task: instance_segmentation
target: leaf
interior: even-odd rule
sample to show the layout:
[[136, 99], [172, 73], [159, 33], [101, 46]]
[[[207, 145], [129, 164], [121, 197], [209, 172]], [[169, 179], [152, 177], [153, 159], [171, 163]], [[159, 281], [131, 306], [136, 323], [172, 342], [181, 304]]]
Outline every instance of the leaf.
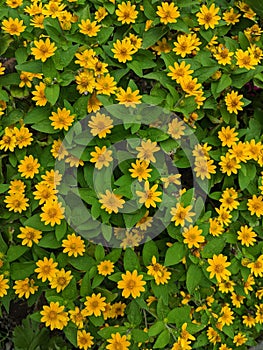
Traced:
[[153, 349], [164, 349], [169, 342], [170, 340], [170, 334], [168, 329], [165, 329], [158, 337], [153, 347]]
[[28, 277], [32, 274], [33, 274], [36, 267], [35, 262], [31, 261], [29, 262], [15, 262], [11, 264], [10, 271], [10, 275], [13, 280], [20, 280]]
[[28, 252], [28, 247], [26, 246], [21, 246], [13, 245], [11, 246], [10, 246], [6, 254], [7, 261], [10, 262], [17, 260], [20, 256], [22, 256], [27, 250]]
[[181, 327], [185, 322], [190, 323], [191, 321], [190, 315], [191, 311], [191, 307], [188, 305], [181, 307], [177, 307], [170, 311], [167, 317], [169, 323], [176, 324], [177, 328], [181, 328]]
[[153, 337], [157, 335], [162, 332], [165, 328], [165, 325], [163, 321], [158, 321], [150, 327], [148, 331], [148, 335], [151, 337]]
[[213, 238], [206, 244], [204, 248], [201, 252], [202, 257], [205, 258], [209, 258], [213, 257], [214, 254], [218, 254], [221, 253], [225, 245], [225, 241], [223, 237], [216, 237], [214, 238]]
[[57, 84], [53, 84], [53, 85], [45, 87], [45, 95], [47, 99], [50, 103], [52, 105], [54, 105], [57, 101], [59, 97], [60, 90], [60, 86]]
[[167, 33], [168, 29], [164, 29], [163, 25], [162, 27], [157, 27], [149, 29], [148, 31], [144, 33], [143, 37], [143, 41], [142, 48], [145, 49], [146, 49], [153, 45], [161, 38]]
[[55, 236], [54, 232], [50, 232], [46, 234], [45, 234], [43, 238], [42, 238], [38, 244], [38, 246], [45, 248], [47, 248], [56, 249], [61, 247], [61, 243], [57, 241], [56, 237]]
[[127, 307], [127, 316], [128, 320], [132, 325], [132, 327], [137, 326], [138, 326], [141, 324], [142, 320], [141, 310], [139, 306], [138, 305], [134, 299]]
[[144, 265], [146, 266], [152, 263], [152, 257], [155, 256], [157, 260], [159, 256], [158, 249], [155, 242], [154, 241], [150, 241], [146, 243], [145, 243], [143, 247], [143, 253], [142, 251], [143, 261]]
[[30, 61], [19, 64], [15, 66], [16, 70], [21, 71], [29, 72], [34, 73], [42, 73], [42, 62], [38, 61]]
[[38, 131], [48, 134], [54, 134], [59, 132], [59, 130], [55, 130], [51, 125], [51, 121], [49, 120], [42, 120], [41, 122], [31, 125], [31, 128]]
[[0, 184], [0, 194], [4, 193], [5, 192], [9, 189], [9, 184]]
[[27, 124], [38, 124], [38, 123], [43, 121], [44, 120], [48, 120], [49, 116], [51, 115], [51, 111], [50, 108], [45, 106], [46, 107], [35, 107], [30, 111], [27, 113], [24, 119], [24, 123]]
[[23, 223], [24, 226], [28, 226], [39, 230], [42, 231], [51, 231], [52, 229], [51, 225], [46, 225], [41, 221], [40, 216], [39, 214], [36, 214], [34, 215], [25, 221]]
[[186, 283], [187, 288], [190, 294], [192, 294], [197, 286], [198, 286], [203, 276], [203, 274], [201, 268], [198, 266], [193, 264], [187, 269]]
[[95, 253], [95, 258], [98, 262], [99, 261], [103, 260], [105, 256], [105, 252], [104, 247], [100, 244], [96, 246]]
[[164, 265], [167, 266], [171, 266], [177, 264], [182, 260], [185, 255], [187, 251], [187, 250], [186, 246], [182, 243], [177, 242], [173, 244], [173, 246], [168, 248], [165, 257], [165, 261]]
[[140, 269], [140, 267], [137, 255], [136, 254], [131, 248], [127, 248], [124, 254], [124, 267], [126, 271], [132, 271]]
[[63, 328], [63, 331], [66, 337], [74, 347], [77, 347], [77, 329], [76, 325], [75, 327], [69, 326], [67, 326]]
[[55, 234], [57, 241], [63, 240], [62, 239], [65, 235], [67, 231], [67, 224], [66, 220], [62, 220], [60, 225], [56, 225], [55, 232]]
[[112, 334], [116, 334], [117, 332], [121, 334], [126, 334], [127, 328], [128, 327], [121, 326], [117, 327], [113, 326], [108, 326], [110, 327], [106, 327], [98, 331], [98, 335], [105, 339], [110, 339]]
[[223, 74], [221, 77], [217, 86], [216, 93], [220, 93], [224, 90], [231, 85], [232, 81], [229, 75], [227, 74]]

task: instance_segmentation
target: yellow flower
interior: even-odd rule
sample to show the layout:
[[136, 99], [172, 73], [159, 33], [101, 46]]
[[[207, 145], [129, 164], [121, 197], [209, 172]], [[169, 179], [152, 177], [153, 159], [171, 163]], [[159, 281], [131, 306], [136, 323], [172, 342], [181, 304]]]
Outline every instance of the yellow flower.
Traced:
[[224, 225], [228, 226], [231, 222], [232, 215], [231, 217], [230, 212], [230, 211], [225, 208], [225, 207], [221, 205], [220, 208], [215, 208], [215, 209], [218, 214], [217, 220]]
[[260, 255], [255, 262], [252, 262], [247, 265], [248, 268], [251, 269], [251, 274], [252, 272], [254, 276], [259, 277], [257, 276], [262, 277], [263, 275], [263, 255]]
[[132, 272], [128, 271], [127, 270], [126, 274], [122, 274], [121, 278], [123, 279], [118, 282], [118, 287], [119, 289], [123, 289], [122, 294], [123, 297], [127, 298], [131, 295], [134, 299], [140, 296], [141, 292], [145, 292], [145, 288], [143, 287], [146, 283], [143, 279], [143, 275], [138, 275], [137, 269]]
[[33, 192], [34, 196], [34, 199], [39, 200], [39, 204], [41, 204], [45, 203], [50, 200], [55, 200], [57, 191], [53, 188], [48, 185], [48, 184], [41, 182], [34, 187], [36, 187], [36, 191]]
[[242, 111], [243, 109], [242, 107], [244, 104], [245, 103], [240, 100], [243, 98], [243, 95], [237, 95], [239, 94], [235, 91], [232, 91], [226, 95], [225, 100], [228, 112], [238, 114], [238, 111]]
[[136, 150], [140, 152], [138, 153], [137, 157], [141, 160], [143, 160], [147, 162], [151, 162], [155, 163], [156, 161], [156, 160], [153, 154], [161, 149], [159, 148], [161, 147], [157, 146], [157, 142], [152, 142], [149, 138], [147, 141], [143, 141], [141, 142], [141, 146], [136, 147]]
[[14, 133], [16, 140], [16, 145], [21, 149], [30, 145], [32, 145], [31, 144], [33, 140], [32, 136], [33, 134], [29, 132], [29, 130], [27, 127], [23, 126], [21, 126], [19, 130], [16, 126], [14, 129]]
[[226, 268], [232, 264], [229, 262], [227, 262], [227, 257], [222, 254], [216, 255], [215, 253], [213, 256], [213, 259], [208, 259], [208, 262], [210, 266], [207, 269], [208, 272], [210, 272], [210, 277], [211, 279], [215, 276], [218, 282], [220, 282], [224, 279], [227, 279], [231, 274], [231, 272]]
[[127, 107], [130, 107], [135, 108], [137, 103], [138, 104], [142, 102], [140, 101], [142, 97], [141, 95], [137, 95], [139, 94], [139, 90], [132, 91], [130, 87], [128, 87], [126, 91], [122, 88], [120, 88], [116, 94], [116, 100], [119, 101], [120, 104], [124, 104], [126, 108]]
[[88, 102], [87, 109], [88, 113], [95, 112], [97, 112], [100, 108], [100, 107], [102, 104], [99, 100], [96, 95], [96, 93], [93, 93], [89, 99]]
[[222, 173], [227, 173], [227, 174], [229, 177], [232, 173], [237, 174], [239, 168], [240, 170], [241, 166], [237, 161], [235, 158], [231, 157], [231, 154], [227, 153], [226, 154], [225, 156], [221, 156], [220, 159], [219, 165], [221, 166], [221, 169], [220, 169]]
[[25, 86], [29, 87], [30, 89], [32, 85], [33, 76], [32, 73], [28, 72], [26, 72], [22, 71], [20, 75], [20, 79], [21, 81], [19, 85], [20, 88], [21, 86], [21, 88]]
[[80, 65], [82, 67], [87, 69], [91, 69], [91, 68], [97, 61], [96, 54], [93, 49], [87, 49], [81, 52], [77, 52], [75, 55], [77, 59], [76, 61], [75, 59], [75, 63]]
[[123, 350], [129, 350], [129, 347], [131, 343], [127, 340], [127, 336], [125, 335], [121, 336], [119, 332], [118, 332], [114, 334], [111, 334], [111, 339], [108, 339], [107, 342], [110, 343], [106, 347], [107, 350], [114, 350], [118, 349]]
[[256, 309], [257, 309], [256, 314], [256, 315], [255, 319], [256, 323], [263, 324], [263, 304], [259, 305], [255, 305]]
[[45, 106], [48, 101], [45, 95], [45, 91], [46, 85], [42, 82], [40, 82], [39, 85], [37, 85], [35, 86], [36, 90], [31, 93], [35, 96], [31, 99], [34, 101], [36, 101], [36, 105], [39, 106]]
[[184, 122], [180, 120], [177, 118], [173, 118], [171, 122], [169, 123], [168, 124], [168, 129], [167, 133], [172, 136], [172, 138], [176, 139], [176, 140], [181, 138], [184, 134], [185, 127]]
[[139, 198], [140, 196], [139, 203], [144, 204], [146, 208], [149, 208], [151, 206], [155, 208], [157, 202], [161, 202], [163, 200], [162, 199], [158, 197], [163, 194], [162, 193], [161, 191], [156, 191], [158, 187], [158, 184], [153, 185], [150, 189], [149, 181], [145, 181], [144, 186], [144, 191], [136, 191], [136, 194]]
[[91, 129], [91, 133], [93, 136], [97, 136], [97, 134], [99, 138], [105, 138], [109, 133], [110, 135], [111, 131], [110, 129], [113, 128], [113, 121], [110, 117], [105, 115], [98, 112], [97, 114], [96, 112], [96, 116], [91, 116], [91, 120], [88, 123], [88, 125]]
[[256, 143], [256, 142], [253, 138], [249, 143], [247, 140], [247, 151], [249, 155], [249, 159], [255, 159], [253, 160], [257, 161], [260, 155], [263, 150], [263, 146], [261, 142]]
[[210, 218], [209, 221], [209, 233], [213, 236], [217, 236], [221, 235], [224, 231], [223, 224], [219, 222], [217, 218]]
[[54, 55], [56, 48], [54, 43], [51, 43], [49, 38], [48, 37], [45, 41], [41, 39], [38, 41], [34, 41], [35, 48], [31, 48], [31, 52], [35, 57], [36, 60], [40, 59], [43, 63], [44, 62], [50, 57]]
[[125, 236], [126, 237], [122, 238], [122, 243], [121, 241], [120, 247], [125, 250], [128, 247], [132, 248], [137, 247], [142, 239], [141, 235], [139, 235], [137, 230], [133, 230], [129, 232], [127, 232], [126, 231]]
[[42, 13], [43, 9], [43, 4], [41, 3], [38, 4], [38, 3], [34, 1], [30, 6], [26, 6], [24, 9], [24, 12], [27, 13], [31, 16], [37, 15]]
[[82, 94], [92, 93], [94, 89], [96, 84], [94, 76], [92, 72], [88, 71], [83, 71], [78, 74], [75, 79], [76, 81], [77, 86], [77, 90]]
[[190, 249], [194, 247], [199, 248], [200, 244], [201, 243], [205, 242], [205, 240], [204, 236], [200, 235], [202, 234], [202, 230], [197, 227], [199, 226], [196, 226], [190, 225], [189, 228], [185, 228], [184, 230], [183, 237], [185, 238], [183, 242], [188, 245], [189, 250]]
[[32, 279], [26, 278], [23, 280], [19, 280], [15, 281], [15, 284], [13, 288], [15, 290], [15, 294], [18, 294], [18, 297], [21, 298], [24, 296], [27, 300], [29, 298], [31, 294], [33, 294], [38, 290], [38, 286], [34, 286], [34, 280]]
[[249, 147], [247, 143], [244, 143], [240, 141], [239, 143], [233, 144], [231, 149], [229, 149], [229, 152], [233, 158], [234, 158], [239, 162], [245, 162], [250, 158], [249, 151]]
[[99, 7], [95, 13], [95, 18], [97, 22], [101, 22], [108, 14], [108, 13], [104, 7]]
[[25, 156], [23, 160], [20, 161], [20, 165], [18, 167], [18, 171], [20, 172], [22, 177], [29, 178], [33, 178], [35, 174], [38, 174], [39, 172], [38, 167], [39, 169], [40, 165], [38, 162], [38, 159], [33, 158], [32, 154], [28, 156]]
[[234, 336], [233, 342], [236, 346], [237, 347], [242, 345], [246, 343], [247, 339], [245, 335], [243, 335], [240, 331], [238, 334]]
[[221, 342], [221, 340], [220, 336], [217, 332], [217, 331], [212, 328], [212, 327], [209, 327], [207, 331], [207, 336], [210, 342], [215, 345], [216, 343]]
[[31, 227], [27, 226], [25, 227], [20, 227], [20, 232], [21, 232], [17, 237], [23, 240], [22, 243], [22, 245], [27, 245], [28, 247], [32, 247], [33, 243], [33, 242], [37, 244], [39, 243], [39, 241], [42, 237], [42, 232]]
[[66, 5], [64, 4], [60, 4], [60, 0], [59, 2], [55, 1], [50, 1], [49, 3], [44, 5], [44, 10], [43, 8], [42, 13], [46, 16], [53, 18], [57, 18], [59, 15], [64, 9]]
[[49, 306], [44, 304], [43, 309], [40, 313], [42, 315], [41, 322], [44, 322], [46, 327], [50, 327], [51, 330], [58, 329], [62, 330], [67, 324], [69, 319], [67, 314], [68, 313], [64, 311], [64, 305], [60, 306], [58, 302], [51, 302]]
[[63, 144], [61, 140], [54, 140], [53, 143], [51, 150], [51, 152], [54, 158], [58, 158], [56, 159], [61, 160], [65, 158], [68, 154], [68, 153]]
[[161, 55], [161, 53], [169, 53], [172, 49], [168, 42], [166, 38], [162, 38], [161, 40], [158, 40], [156, 45], [152, 46], [151, 47], [152, 50], [156, 51], [157, 55]]
[[189, 96], [197, 96], [200, 92], [201, 85], [202, 84], [198, 83], [197, 78], [193, 78], [190, 76], [188, 76], [184, 78], [186, 79], [180, 80], [181, 89], [182, 88], [185, 93], [186, 91], [186, 97]]
[[87, 296], [86, 299], [85, 303], [84, 303], [86, 307], [86, 312], [87, 316], [89, 316], [93, 315], [96, 317], [100, 316], [105, 309], [106, 304], [105, 301], [106, 298], [101, 296], [101, 293], [96, 294], [94, 293], [93, 292], [92, 296]]
[[240, 240], [242, 245], [246, 245], [247, 247], [251, 245], [253, 246], [256, 241], [255, 237], [257, 237], [257, 235], [253, 230], [252, 228], [245, 225], [246, 226], [241, 226], [239, 231], [237, 232], [238, 236], [238, 240]]
[[237, 136], [238, 134], [239, 133], [235, 132], [235, 128], [232, 128], [231, 130], [230, 126], [225, 127], [227, 128], [223, 127], [222, 127], [221, 131], [218, 132], [218, 137], [222, 143], [222, 146], [232, 147], [236, 142], [237, 141], [239, 140]]
[[98, 271], [99, 274], [103, 276], [111, 275], [114, 271], [114, 263], [109, 260], [105, 260], [101, 262], [100, 263], [97, 267]]
[[114, 53], [114, 58], [116, 58], [119, 62], [124, 63], [127, 61], [131, 61], [132, 59], [132, 55], [138, 50], [135, 50], [129, 38], [124, 38], [121, 42], [118, 38], [117, 40], [113, 45], [113, 49], [110, 50]]
[[63, 129], [67, 131], [72, 124], [74, 120], [74, 116], [70, 115], [71, 113], [70, 111], [65, 108], [61, 109], [59, 108], [58, 107], [57, 112], [52, 112], [52, 116], [49, 117], [49, 118], [52, 122], [51, 124], [55, 130], [57, 129], [61, 130]]
[[160, 22], [166, 25], [166, 24], [171, 23], [175, 23], [177, 22], [177, 18], [180, 17], [180, 13], [177, 6], [174, 6], [174, 3], [162, 2], [162, 4], [161, 6], [157, 6], [157, 10], [159, 10], [155, 13], [160, 17]]
[[136, 163], [131, 163], [132, 168], [128, 170], [131, 172], [131, 177], [134, 178], [138, 178], [139, 183], [140, 182], [143, 180], [147, 180], [151, 175], [149, 173], [153, 170], [148, 168], [149, 164], [150, 163], [143, 161], [145, 160], [138, 160], [137, 158]]
[[145, 215], [137, 222], [135, 227], [140, 229], [142, 231], [146, 231], [148, 227], [151, 227], [152, 226], [153, 218], [149, 216], [149, 211], [146, 211]]
[[93, 158], [90, 159], [90, 162], [95, 163], [95, 168], [99, 169], [99, 170], [103, 168], [104, 166], [107, 167], [111, 164], [110, 163], [113, 159], [111, 155], [112, 155], [112, 151], [111, 150], [107, 150], [106, 146], [104, 146], [101, 148], [95, 146], [95, 151], [91, 152], [90, 154]]
[[214, 56], [218, 62], [218, 63], [223, 65], [225, 66], [227, 64], [231, 64], [231, 58], [234, 54], [234, 53], [229, 51], [226, 47], [221, 44], [216, 48], [216, 51], [214, 52]]
[[63, 208], [61, 203], [56, 201], [57, 200], [53, 200], [45, 203], [42, 207], [42, 213], [40, 214], [41, 220], [42, 222], [43, 220], [45, 225], [51, 224], [49, 225], [53, 226], [56, 224], [60, 225], [61, 221], [64, 217], [63, 212], [64, 214], [65, 209]]
[[248, 327], [251, 328], [255, 326], [256, 322], [255, 318], [251, 315], [244, 315], [242, 316], [243, 320], [243, 324]]
[[178, 185], [179, 186], [181, 185], [181, 181], [179, 179], [181, 178], [181, 174], [174, 174], [170, 175], [166, 177], [162, 177], [161, 180], [162, 182], [163, 180], [163, 186], [165, 189], [169, 187], [170, 184]]
[[11, 194], [23, 194], [25, 190], [26, 186], [24, 182], [20, 180], [14, 180], [10, 182], [10, 185], [8, 193]]
[[220, 312], [221, 314], [222, 315], [218, 318], [218, 322], [222, 324], [223, 326], [226, 325], [228, 326], [232, 324], [234, 319], [233, 312], [229, 307], [229, 306], [225, 305], [227, 306], [222, 307]]
[[171, 221], [173, 221], [175, 222], [175, 226], [180, 226], [178, 225], [184, 226], [186, 221], [188, 222], [192, 222], [193, 221], [191, 217], [195, 215], [195, 213], [191, 212], [192, 207], [191, 205], [184, 207], [182, 204], [178, 203], [177, 202], [176, 207], [171, 208], [170, 212], [172, 216]]
[[79, 159], [80, 158], [73, 156], [75, 155], [69, 155], [65, 160], [66, 163], [69, 163], [70, 167], [74, 167], [83, 166], [84, 164], [83, 160]]
[[131, 33], [130, 32], [128, 39], [129, 37], [130, 41], [134, 48], [136, 50], [140, 49], [142, 45], [142, 38], [140, 38], [137, 36]]
[[9, 289], [8, 280], [8, 279], [3, 278], [5, 277], [2, 273], [0, 276], [0, 298], [1, 298], [5, 295], [7, 295], [7, 289]]
[[222, 280], [219, 284], [219, 291], [223, 293], [230, 293], [234, 291], [235, 282], [234, 282], [229, 279], [225, 279], [227, 280]]
[[249, 210], [251, 215], [255, 215], [260, 218], [263, 214], [263, 197], [261, 196], [259, 196], [253, 195], [252, 199], [249, 199], [248, 202], [248, 210]]
[[216, 172], [216, 166], [212, 164], [215, 162], [211, 159], [207, 160], [208, 159], [202, 159], [195, 161], [194, 166], [195, 164], [194, 171], [196, 172], [196, 176], [201, 178], [203, 181], [205, 178], [209, 179], [211, 178], [211, 174], [215, 174]]
[[123, 204], [126, 202], [118, 195], [116, 195], [108, 190], [106, 190], [105, 194], [101, 194], [100, 197], [102, 198], [98, 201], [103, 205], [101, 205], [101, 209], [105, 209], [110, 215], [113, 212], [118, 214], [119, 208], [123, 208]]
[[80, 236], [76, 236], [74, 232], [73, 234], [69, 235], [67, 235], [67, 239], [62, 240], [62, 247], [64, 248], [63, 253], [67, 253], [69, 255], [67, 256], [72, 256], [76, 257], [79, 255], [83, 255], [85, 251], [85, 245], [84, 240], [82, 240]]
[[174, 66], [170, 66], [168, 67], [170, 71], [167, 75], [171, 77], [172, 80], [176, 80], [177, 83], [180, 83], [180, 81], [191, 75], [194, 72], [191, 68], [190, 64], [186, 64], [186, 62], [185, 61], [181, 61], [180, 64], [176, 62], [174, 62]]
[[219, 8], [217, 7], [216, 9], [215, 4], [212, 4], [209, 9], [206, 5], [202, 5], [200, 11], [196, 15], [199, 25], [204, 25], [204, 26], [206, 30], [210, 28], [214, 29], [217, 24], [219, 23], [220, 17], [220, 16], [216, 14], [219, 12]]
[[157, 257], [153, 256], [151, 265], [147, 266], [148, 271], [147, 274], [153, 276], [157, 285], [163, 284], [167, 284], [170, 278], [171, 274], [172, 273], [168, 271], [167, 268], [156, 262], [156, 258]]
[[257, 61], [254, 57], [254, 56], [250, 54], [248, 50], [246, 51], [244, 51], [240, 49], [239, 48], [236, 52], [235, 56], [237, 60], [237, 64], [239, 68], [245, 68], [248, 70], [254, 69], [258, 62]]
[[9, 18], [8, 20], [3, 20], [2, 25], [2, 29], [5, 33], [6, 32], [11, 35], [15, 35], [20, 36], [20, 35], [26, 28], [26, 26], [23, 26], [23, 20], [18, 21], [20, 20], [17, 18], [14, 19], [10, 17]]
[[30, 200], [23, 195], [25, 194], [17, 193], [15, 194], [11, 194], [10, 196], [6, 196], [4, 202], [7, 203], [5, 208], [9, 208], [9, 211], [12, 211], [22, 213], [22, 211], [25, 211], [29, 205], [27, 202]]
[[70, 318], [71, 321], [80, 329], [84, 327], [84, 323], [86, 319], [86, 311], [85, 309], [81, 310], [80, 311], [79, 307], [75, 307], [75, 309], [73, 310], [69, 310]]
[[90, 348], [91, 348], [94, 343], [93, 341], [94, 337], [90, 335], [92, 334], [83, 330], [78, 330], [77, 333], [77, 344], [79, 349], [83, 349], [86, 350]]
[[2, 64], [1, 62], [0, 65], [0, 75], [4, 75], [5, 73], [5, 68]]
[[253, 291], [253, 289], [252, 285], [256, 284], [255, 283], [254, 277], [251, 275], [249, 275], [247, 279], [244, 283], [244, 290], [245, 294], [249, 294], [249, 291]]
[[42, 282], [45, 282], [47, 280], [51, 281], [55, 276], [57, 270], [56, 268], [58, 264], [57, 262], [54, 262], [53, 258], [48, 259], [47, 257], [43, 257], [45, 258], [42, 260], [38, 260], [36, 263], [37, 268], [35, 270], [36, 273], [38, 273], [37, 278], [42, 280]]
[[55, 172], [52, 168], [50, 171], [46, 171], [45, 174], [46, 175], [41, 175], [43, 185], [44, 183], [46, 184], [53, 188], [55, 188], [60, 184], [62, 177], [62, 176], [57, 169]]
[[88, 18], [87, 20], [82, 19], [81, 22], [81, 24], [78, 24], [78, 25], [80, 29], [80, 33], [82, 33], [90, 37], [98, 36], [97, 35], [100, 29], [101, 25], [97, 25], [97, 22], [95, 21], [91, 22]]
[[131, 5], [131, 3], [129, 0], [127, 3], [123, 2], [120, 4], [118, 4], [118, 10], [117, 8], [115, 12], [118, 17], [117, 20], [121, 22], [123, 23], [121, 24], [126, 24], [135, 23], [136, 17], [137, 19], [138, 12], [136, 9], [136, 5]]
[[111, 308], [111, 312], [112, 318], [117, 318], [119, 316], [123, 317], [124, 315], [124, 313], [126, 306], [127, 305], [121, 302], [116, 302], [118, 303], [114, 303]]
[[177, 36], [177, 42], [174, 42], [175, 47], [174, 47], [173, 51], [178, 55], [179, 55], [184, 58], [187, 54], [191, 54], [193, 50], [199, 50], [198, 46], [202, 45], [201, 44], [201, 41], [198, 39], [196, 34], [182, 34]]
[[22, 5], [23, 4], [23, 0], [6, 0], [6, 5], [11, 8], [16, 8]]
[[243, 304], [243, 299], [244, 301], [245, 297], [237, 294], [233, 292], [232, 292], [231, 296], [231, 300], [234, 307], [239, 308], [241, 307], [241, 304]]
[[116, 83], [113, 77], [109, 76], [111, 75], [109, 74], [104, 75], [106, 76], [102, 75], [98, 77], [97, 77], [95, 86], [97, 91], [97, 94], [102, 94], [110, 96], [111, 94], [115, 93], [116, 88], [117, 90]]
[[8, 127], [6, 127], [4, 133], [1, 140], [0, 141], [0, 149], [5, 151], [6, 152], [8, 150], [12, 152], [13, 152], [16, 146], [16, 139], [15, 135], [14, 130]]
[[50, 286], [52, 289], [56, 289], [57, 294], [58, 293], [65, 289], [70, 282], [73, 277], [71, 274], [71, 271], [65, 271], [63, 267], [61, 270], [56, 270], [54, 277], [50, 280]]
[[232, 7], [229, 11], [225, 11], [223, 14], [223, 20], [228, 24], [226, 25], [231, 25], [231, 24], [233, 25], [239, 22], [239, 17], [242, 16], [238, 13], [234, 12], [234, 10]]
[[227, 210], [231, 211], [235, 209], [239, 206], [239, 203], [236, 199], [238, 198], [238, 194], [234, 188], [233, 187], [231, 188], [227, 188], [223, 191], [222, 196], [219, 200], [222, 204], [220, 205]]

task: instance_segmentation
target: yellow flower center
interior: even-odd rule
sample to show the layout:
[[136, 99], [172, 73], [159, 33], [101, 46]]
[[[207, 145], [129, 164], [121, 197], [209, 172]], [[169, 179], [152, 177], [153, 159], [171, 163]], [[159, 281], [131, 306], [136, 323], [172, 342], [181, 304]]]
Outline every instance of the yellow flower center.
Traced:
[[61, 286], [64, 286], [66, 283], [67, 282], [65, 277], [60, 277], [57, 279], [57, 283]]
[[129, 280], [126, 285], [126, 288], [131, 289], [131, 290], [134, 289], [134, 288], [136, 284], [137, 283], [133, 280]]
[[204, 21], [207, 23], [211, 22], [213, 18], [213, 15], [209, 12], [205, 14], [204, 17]]
[[214, 269], [216, 273], [221, 274], [224, 270], [224, 266], [221, 264], [216, 264], [215, 266], [214, 264]]
[[57, 313], [54, 311], [50, 311], [49, 313], [49, 317], [52, 321], [53, 320], [57, 318]]
[[57, 215], [57, 210], [54, 208], [50, 208], [48, 211], [48, 216], [51, 218], [55, 218]]

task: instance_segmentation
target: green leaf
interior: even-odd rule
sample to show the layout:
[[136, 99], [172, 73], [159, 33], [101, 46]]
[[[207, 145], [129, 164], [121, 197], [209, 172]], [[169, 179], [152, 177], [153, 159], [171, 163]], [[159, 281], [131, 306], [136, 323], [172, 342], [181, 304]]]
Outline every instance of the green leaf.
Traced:
[[52, 59], [50, 59], [43, 63], [42, 70], [43, 73], [45, 77], [49, 77], [53, 79], [55, 77], [58, 75], [56, 70], [55, 65]]
[[186, 246], [183, 243], [177, 242], [173, 244], [173, 246], [168, 248], [166, 253], [164, 266], [171, 266], [179, 263], [183, 258], [186, 254], [187, 250]]
[[231, 76], [227, 74], [223, 74], [221, 77], [217, 86], [216, 93], [220, 93], [224, 90], [231, 85], [232, 81], [230, 77]]
[[163, 26], [161, 27], [157, 27], [149, 29], [148, 31], [144, 33], [143, 37], [143, 41], [142, 48], [145, 49], [146, 49], [153, 45], [161, 38], [166, 34], [168, 30], [166, 28], [165, 30]]
[[136, 254], [131, 248], [127, 248], [125, 251], [124, 256], [124, 267], [126, 271], [132, 271], [140, 269], [140, 267], [137, 255]]
[[60, 86], [58, 84], [54, 84], [50, 86], [46, 86], [45, 91], [45, 95], [47, 99], [50, 103], [52, 105], [54, 105], [57, 101], [59, 97], [60, 91]]
[[0, 194], [4, 193], [5, 192], [9, 189], [9, 184], [0, 184]]
[[28, 247], [26, 246], [21, 246], [13, 245], [11, 246], [10, 246], [6, 254], [7, 261], [10, 262], [17, 260], [20, 256], [22, 256], [27, 250], [28, 252]]
[[[51, 114], [51, 111], [49, 107], [34, 107], [32, 110], [27, 113], [24, 119], [24, 123], [27, 124], [38, 124], [38, 123], [48, 119]], [[50, 121], [49, 122], [50, 124]]]
[[153, 347], [153, 349], [164, 349], [166, 346], [170, 341], [170, 334], [168, 329], [165, 329], [158, 337]]
[[159, 334], [165, 329], [165, 325], [163, 321], [157, 321], [156, 323], [152, 325], [149, 329], [148, 334], [151, 337], [153, 337]]
[[77, 286], [76, 283], [76, 279], [73, 277], [70, 282], [62, 292], [62, 296], [67, 300], [75, 300], [78, 296]]
[[141, 310], [139, 306], [134, 299], [127, 307], [127, 317], [129, 322], [134, 326], [138, 326], [141, 324], [142, 320]]
[[42, 222], [39, 214], [36, 214], [34, 215], [25, 221], [23, 223], [24, 226], [28, 226], [39, 230], [42, 231], [52, 231], [52, 226], [50, 225], [46, 225]]
[[104, 259], [105, 255], [105, 251], [103, 246], [99, 244], [99, 245], [96, 246], [95, 253], [95, 259], [98, 261], [100, 261]]
[[205, 258], [209, 258], [213, 257], [214, 254], [218, 254], [222, 252], [225, 245], [225, 241], [223, 237], [216, 237], [214, 238], [213, 238], [206, 244], [204, 248], [201, 252], [202, 257]]
[[15, 262], [11, 264], [10, 269], [10, 275], [13, 280], [20, 280], [28, 277], [33, 274], [36, 267], [35, 262], [31, 261], [29, 262]]
[[186, 281], [186, 285], [189, 292], [191, 294], [193, 293], [195, 289], [199, 284], [203, 276], [202, 269], [198, 266], [193, 264], [191, 265], [190, 265], [187, 271]]
[[[21, 64], [16, 65], [16, 70], [21, 71], [29, 72], [34, 73], [42, 73], [42, 62], [40, 61], [29, 61]], [[1, 84], [1, 80], [0, 82]]]
[[121, 326], [117, 327], [113, 326], [108, 326], [110, 327], [106, 327], [98, 331], [98, 335], [105, 339], [110, 339], [112, 334], [116, 334], [117, 332], [121, 334], [126, 334], [127, 328], [128, 327]]
[[57, 241], [63, 240], [62, 239], [65, 235], [67, 231], [67, 224], [66, 220], [62, 220], [60, 225], [56, 225], [55, 230], [55, 234]]
[[146, 342], [149, 338], [147, 333], [140, 329], [134, 329], [131, 331], [132, 339], [137, 343], [142, 342], [142, 343]]
[[73, 327], [68, 325], [69, 326], [64, 327], [63, 330], [64, 333], [66, 337], [74, 347], [77, 347], [77, 327]]
[[38, 244], [38, 246], [45, 248], [47, 248], [56, 249], [61, 247], [61, 243], [57, 241], [56, 237], [55, 236], [54, 232], [50, 232], [46, 234], [45, 234], [43, 238], [42, 238]]
[[178, 307], [175, 308], [171, 311], [170, 311], [167, 317], [169, 323], [176, 324], [177, 328], [181, 328], [181, 327], [185, 322], [189, 323], [191, 322], [190, 315], [191, 311], [191, 307], [188, 305], [180, 307]]
[[145, 243], [143, 247], [143, 253], [142, 251], [143, 261], [144, 265], [146, 266], [152, 263], [152, 257], [155, 256], [157, 260], [159, 256], [158, 249], [155, 242], [154, 241], [150, 241], [146, 243]]

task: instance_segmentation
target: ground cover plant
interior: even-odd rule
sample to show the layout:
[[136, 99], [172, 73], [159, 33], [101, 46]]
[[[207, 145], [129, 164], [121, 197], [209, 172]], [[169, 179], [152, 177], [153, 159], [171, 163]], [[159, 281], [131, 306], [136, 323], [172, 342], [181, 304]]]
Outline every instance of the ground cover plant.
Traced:
[[13, 344], [15, 349], [106, 349], [110, 350], [163, 349], [245, 350], [262, 340], [263, 325], [263, 234], [262, 227], [263, 205], [263, 150], [262, 137], [263, 79], [262, 6], [260, 1], [208, 1], [190, 0], [166, 1], [62, 0], [54, 1], [0, 0], [0, 180], [0, 303], [1, 307], [0, 342], [2, 350]]

